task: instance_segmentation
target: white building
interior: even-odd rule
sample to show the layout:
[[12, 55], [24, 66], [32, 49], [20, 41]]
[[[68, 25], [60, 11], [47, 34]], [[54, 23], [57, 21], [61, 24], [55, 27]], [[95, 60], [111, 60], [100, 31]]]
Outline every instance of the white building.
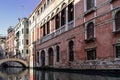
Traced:
[[28, 47], [29, 42], [28, 38], [29, 30], [28, 19], [27, 18], [23, 18], [21, 21], [19, 18], [19, 22], [15, 27], [15, 35], [14, 33], [15, 37], [15, 38], [14, 42], [15, 46], [14, 52], [17, 57], [27, 58], [25, 57], [29, 56], [29, 52]]
[[6, 44], [5, 42], [6, 38], [5, 37], [1, 37], [0, 35], [0, 59], [4, 57]]

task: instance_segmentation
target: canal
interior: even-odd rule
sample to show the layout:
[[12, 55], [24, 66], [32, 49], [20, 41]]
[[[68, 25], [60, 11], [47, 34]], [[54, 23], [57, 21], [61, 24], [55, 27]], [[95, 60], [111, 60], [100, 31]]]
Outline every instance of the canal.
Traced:
[[113, 72], [115, 73], [109, 72], [111, 73], [101, 72], [100, 73], [93, 71], [95, 72], [90, 71], [92, 72], [85, 72], [87, 71], [83, 72], [85, 71], [81, 72], [71, 72], [51, 71], [35, 70], [31, 69], [27, 70], [29, 69], [17, 68], [0, 68], [0, 80], [120, 80], [120, 76], [119, 72]]

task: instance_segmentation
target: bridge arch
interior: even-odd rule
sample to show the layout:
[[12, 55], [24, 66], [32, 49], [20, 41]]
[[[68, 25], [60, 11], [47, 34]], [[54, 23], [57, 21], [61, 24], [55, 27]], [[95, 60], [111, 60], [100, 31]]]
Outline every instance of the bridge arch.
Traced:
[[21, 64], [25, 67], [29, 67], [28, 63], [25, 61], [21, 59], [15, 58], [6, 58], [8, 59], [4, 59], [0, 60], [0, 65], [6, 62], [17, 62]]

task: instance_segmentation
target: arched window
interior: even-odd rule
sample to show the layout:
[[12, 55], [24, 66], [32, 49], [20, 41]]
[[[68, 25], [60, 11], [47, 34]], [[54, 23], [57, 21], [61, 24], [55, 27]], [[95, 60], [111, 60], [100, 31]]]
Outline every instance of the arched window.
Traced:
[[50, 23], [49, 20], [46, 24], [47, 28], [47, 34], [51, 33], [50, 32]]
[[41, 66], [45, 66], [45, 51], [43, 49], [41, 52]]
[[120, 31], [120, 11], [118, 11], [115, 16], [115, 29], [116, 31]]
[[94, 37], [94, 24], [95, 23], [91, 22], [87, 25], [87, 39], [93, 39]]
[[42, 35], [43, 38], [46, 34], [46, 29], [45, 24], [43, 25], [41, 25]]
[[65, 25], [66, 23], [66, 5], [65, 2], [62, 6], [61, 17], [61, 26]]
[[68, 22], [72, 21], [74, 18], [74, 7], [73, 2], [69, 4], [68, 7]]
[[60, 15], [59, 8], [57, 8], [56, 13], [57, 13], [55, 17], [55, 29], [59, 29], [60, 27]]
[[54, 31], [55, 27], [55, 20], [54, 13], [52, 13], [51, 16], [50, 24], [51, 26], [51, 32]]
[[50, 48], [48, 50], [48, 58], [49, 66], [53, 66], [53, 63], [54, 59], [52, 58], [54, 58], [53, 54], [53, 50], [54, 49]]
[[71, 41], [69, 41], [69, 61], [74, 61], [74, 43], [71, 39]]
[[58, 29], [60, 28], [60, 13], [59, 13], [58, 14], [57, 13], [55, 17], [55, 21], [56, 23], [55, 28]]
[[60, 56], [60, 47], [58, 46], [56, 46], [56, 61], [59, 62]]
[[39, 64], [39, 52], [38, 53], [37, 51], [36, 60]]

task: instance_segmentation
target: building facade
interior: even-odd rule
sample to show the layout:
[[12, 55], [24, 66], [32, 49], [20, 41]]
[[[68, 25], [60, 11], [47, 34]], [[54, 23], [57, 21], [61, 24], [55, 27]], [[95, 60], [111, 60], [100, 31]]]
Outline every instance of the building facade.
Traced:
[[6, 53], [7, 51], [6, 56], [9, 57], [13, 57], [14, 53], [14, 28], [10, 26], [7, 31], [6, 46]]
[[24, 18], [20, 20], [19, 18], [19, 22], [15, 27], [15, 31], [14, 35], [15, 37], [14, 42], [15, 46], [14, 53], [15, 56], [20, 58], [27, 59], [29, 55], [29, 48], [28, 50], [29, 42], [28, 38], [29, 30], [29, 24], [27, 23], [29, 23], [27, 18]]
[[31, 54], [33, 54], [34, 62], [34, 67], [46, 67], [61, 68], [82, 69], [109, 69], [120, 68], [120, 38], [120, 1], [118, 0], [42, 0], [36, 7], [33, 11], [29, 18], [30, 24], [30, 30], [29, 28], [30, 33], [29, 37], [30, 41], [30, 44]]
[[6, 37], [2, 36], [0, 36], [0, 59], [3, 59], [5, 57], [6, 49]]

